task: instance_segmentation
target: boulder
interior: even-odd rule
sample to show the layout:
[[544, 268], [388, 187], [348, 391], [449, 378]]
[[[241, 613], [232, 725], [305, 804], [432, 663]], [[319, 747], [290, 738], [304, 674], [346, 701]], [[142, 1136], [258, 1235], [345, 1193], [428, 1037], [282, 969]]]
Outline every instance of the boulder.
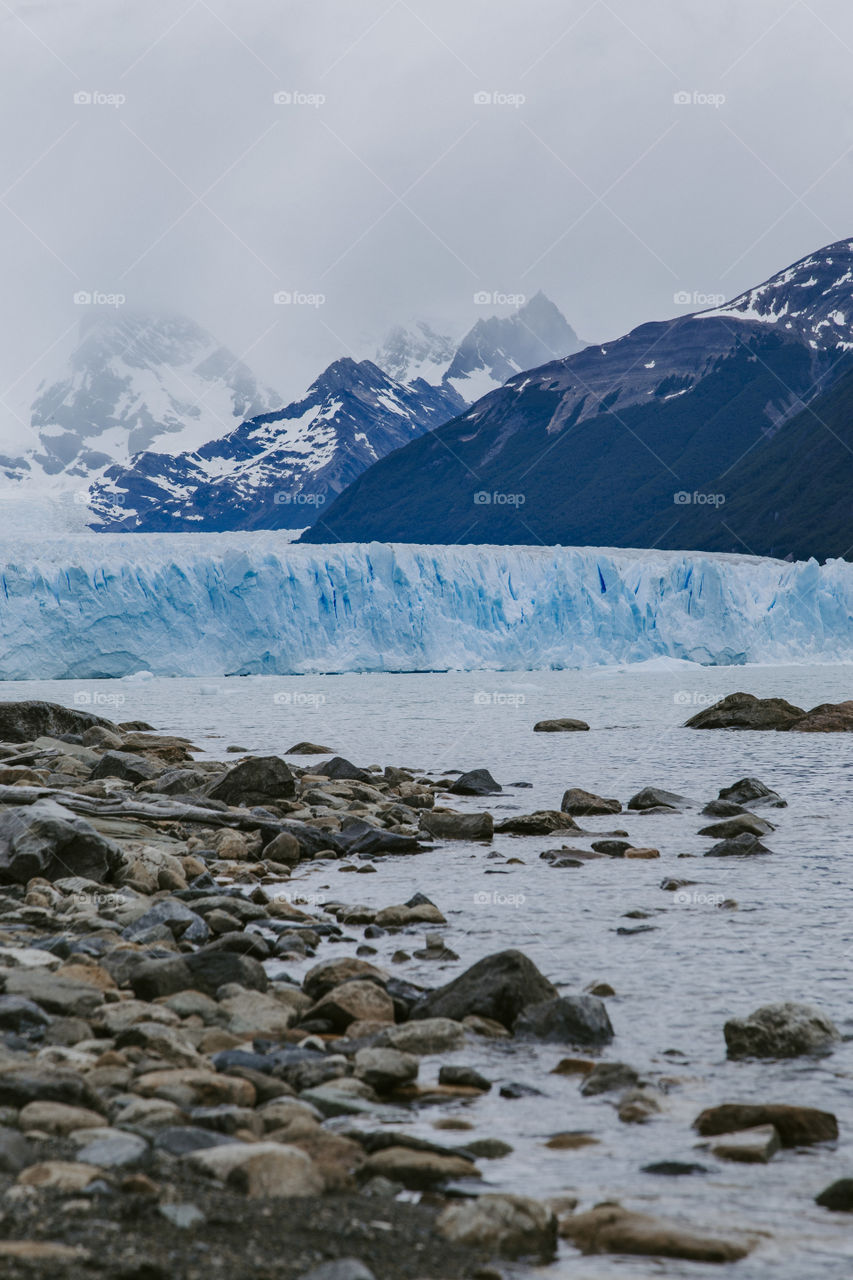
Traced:
[[694, 1128], [703, 1136], [717, 1136], [755, 1127], [771, 1125], [776, 1129], [783, 1147], [805, 1146], [837, 1139], [839, 1130], [836, 1117], [828, 1112], [796, 1105], [727, 1103], [704, 1110], [694, 1121]]
[[769, 788], [758, 779], [753, 777], [745, 777], [729, 787], [721, 789], [719, 793], [719, 801], [731, 803], [747, 807], [757, 807], [765, 805], [771, 807], [786, 807], [787, 803], [777, 792]]
[[512, 1195], [488, 1194], [474, 1199], [450, 1204], [437, 1218], [436, 1229], [443, 1238], [454, 1244], [513, 1259], [525, 1257], [544, 1263], [550, 1262], [555, 1254], [557, 1239], [557, 1220], [551, 1209], [537, 1201], [527, 1197]]
[[312, 770], [313, 774], [326, 777], [335, 781], [355, 781], [372, 784], [375, 780], [371, 773], [356, 766], [346, 759], [336, 755], [330, 760]]
[[265, 860], [281, 863], [288, 866], [294, 865], [300, 861], [303, 855], [299, 839], [293, 833], [283, 830], [263, 847], [263, 856]]
[[644, 1214], [631, 1212], [617, 1205], [602, 1205], [586, 1213], [568, 1215], [559, 1221], [559, 1234], [573, 1243], [584, 1255], [605, 1253], [685, 1259], [698, 1262], [721, 1263], [737, 1261], [748, 1255], [751, 1246], [732, 1240], [697, 1235], [686, 1227]]
[[532, 836], [546, 836], [562, 830], [578, 832], [579, 828], [573, 819], [569, 814], [554, 810], [544, 810], [529, 814], [510, 817], [499, 822], [494, 829], [496, 833]]
[[833, 1211], [848, 1212], [853, 1212], [853, 1178], [845, 1178], [836, 1181], [826, 1188], [815, 1198], [815, 1202], [820, 1206]]
[[430, 993], [417, 1003], [411, 1013], [413, 1019], [444, 1017], [459, 1022], [469, 1015], [478, 1015], [498, 1022], [511, 1030], [520, 1014], [528, 1007], [553, 999], [558, 994], [556, 989], [524, 954], [516, 950], [507, 950], [481, 959], [450, 983]]
[[50, 1018], [39, 1005], [32, 1000], [19, 995], [5, 994], [0, 997], [0, 1031], [14, 1031], [24, 1035], [51, 1022]]
[[390, 995], [372, 981], [354, 980], [335, 987], [303, 1015], [302, 1022], [321, 1020], [328, 1022], [335, 1031], [343, 1031], [354, 1021], [368, 1020], [394, 1023], [394, 1004]]
[[145, 942], [149, 940], [148, 935], [162, 926], [166, 926], [169, 933], [175, 937], [196, 944], [202, 944], [209, 939], [209, 928], [203, 918], [178, 899], [168, 898], [156, 903], [136, 919], [122, 931], [122, 936], [129, 941]]
[[724, 1026], [728, 1057], [783, 1058], [821, 1055], [830, 1052], [841, 1039], [838, 1029], [830, 1019], [814, 1006], [792, 1002], [784, 1002], [761, 1007], [745, 1019], [730, 1019]]
[[86, 1018], [100, 1008], [104, 1001], [103, 992], [96, 986], [60, 970], [51, 972], [45, 968], [21, 969], [8, 970], [5, 977], [5, 990], [8, 997], [17, 997], [34, 1002], [50, 1014]]
[[333, 749], [306, 741], [300, 741], [285, 752], [285, 754], [305, 755], [332, 755]]
[[354, 1258], [341, 1258], [323, 1263], [300, 1276], [297, 1280], [376, 1280], [375, 1274], [360, 1261]]
[[635, 1069], [626, 1064], [618, 1062], [604, 1062], [595, 1065], [584, 1078], [581, 1085], [580, 1091], [583, 1096], [596, 1096], [603, 1093], [612, 1091], [632, 1088], [639, 1081], [639, 1075]]
[[472, 1067], [459, 1064], [444, 1064], [439, 1071], [439, 1085], [458, 1086], [476, 1089], [482, 1092], [491, 1091], [492, 1083], [478, 1071]]
[[280, 1198], [313, 1196], [323, 1193], [324, 1182], [321, 1174], [308, 1155], [294, 1146], [272, 1142], [232, 1143], [190, 1153], [185, 1159], [193, 1168], [221, 1181], [253, 1198], [258, 1197]]
[[589, 995], [574, 996], [559, 996], [525, 1008], [518, 1017], [514, 1025], [515, 1034], [553, 1043], [594, 1047], [606, 1044], [612, 1040], [614, 1033], [605, 1005], [599, 998]]
[[775, 830], [774, 825], [752, 813], [743, 813], [708, 825], [699, 831], [700, 835], [715, 837], [721, 840], [735, 839], [744, 834], [760, 836]]
[[171, 958], [142, 961], [130, 974], [130, 984], [137, 998], [144, 1001], [151, 1001], [185, 990], [195, 990], [214, 998], [220, 987], [233, 983], [249, 989], [265, 991], [269, 985], [267, 975], [259, 961], [230, 951], [205, 948], [193, 953]]
[[209, 798], [219, 800], [230, 806], [248, 808], [293, 799], [296, 793], [296, 779], [284, 760], [275, 756], [261, 757], [250, 757], [227, 770], [224, 775], [215, 775], [205, 788], [205, 792]]
[[420, 1055], [427, 1055], [451, 1052], [462, 1047], [465, 1043], [465, 1028], [460, 1022], [444, 1017], [426, 1017], [420, 1020], [413, 1021], [389, 1028], [380, 1035], [378, 1043], [386, 1044], [405, 1053]]
[[684, 796], [654, 787], [646, 787], [630, 798], [627, 805], [628, 809], [637, 811], [662, 810], [680, 811], [694, 806], [694, 802]]
[[365, 1048], [357, 1052], [354, 1060], [355, 1076], [380, 1093], [388, 1092], [415, 1079], [419, 1070], [419, 1062], [417, 1057], [391, 1048]]
[[86, 1163], [57, 1160], [50, 1160], [27, 1167], [19, 1175], [17, 1181], [19, 1185], [40, 1188], [52, 1189], [61, 1193], [78, 1193], [83, 1191], [94, 1181], [101, 1176], [101, 1168]]
[[716, 844], [706, 851], [704, 857], [730, 857], [749, 856], [772, 853], [772, 850], [765, 845], [757, 835], [744, 832], [736, 837], [725, 839]]
[[561, 811], [579, 817], [599, 816], [619, 813], [622, 809], [621, 801], [614, 799], [607, 799], [579, 788], [571, 788], [564, 793], [561, 803]]
[[781, 1147], [779, 1135], [773, 1125], [766, 1125], [721, 1135], [710, 1146], [711, 1153], [720, 1159], [740, 1163], [768, 1163], [773, 1156]]
[[90, 779], [115, 778], [125, 780], [134, 784], [154, 779], [163, 771], [161, 766], [156, 765], [148, 758], [125, 751], [115, 750], [107, 750], [90, 774]]
[[416, 836], [393, 832], [360, 819], [349, 817], [344, 819], [341, 830], [337, 835], [336, 848], [350, 857], [375, 855], [380, 853], [391, 854], [402, 854], [418, 851], [421, 846]]
[[119, 847], [102, 836], [86, 821], [51, 799], [42, 799], [28, 806], [9, 808], [0, 813], [0, 882], [26, 884], [31, 878], [40, 877], [51, 881], [70, 876], [78, 876], [100, 883], [110, 879], [121, 865], [122, 857]]
[[495, 780], [487, 769], [481, 768], [462, 774], [449, 788], [450, 794], [466, 796], [479, 796], [500, 793], [503, 788]]
[[534, 726], [534, 732], [568, 732], [589, 731], [590, 726], [582, 720], [569, 718], [559, 718], [539, 721]]
[[826, 733], [845, 732], [853, 732], [853, 701], [848, 701], [837, 704], [820, 704], [809, 711], [800, 719], [790, 725], [790, 730], [796, 732]]
[[685, 727], [697, 729], [776, 730], [787, 729], [806, 715], [805, 711], [781, 698], [771, 698], [761, 699], [751, 694], [738, 692], [727, 696], [693, 716], [686, 722]]
[[34, 1101], [23, 1107], [19, 1113], [18, 1122], [20, 1128], [25, 1132], [33, 1130], [41, 1131], [58, 1136], [65, 1136], [77, 1130], [100, 1128], [104, 1126], [104, 1117], [96, 1112], [87, 1108], [47, 1101]]
[[419, 830], [439, 839], [452, 839], [476, 841], [492, 841], [495, 824], [490, 813], [471, 814], [460, 813], [443, 810], [421, 811], [419, 821]]
[[308, 970], [303, 981], [303, 991], [315, 1001], [346, 981], [369, 979], [384, 987], [389, 979], [387, 973], [366, 961], [353, 957], [342, 957], [321, 962]]
[[253, 1106], [256, 1101], [256, 1091], [249, 1082], [238, 1077], [203, 1069], [182, 1068], [147, 1072], [135, 1079], [135, 1092], [146, 1098], [156, 1098], [171, 1102], [187, 1112], [194, 1107], [207, 1107], [229, 1104], [237, 1106]]
[[95, 724], [116, 733], [118, 727], [108, 720], [87, 712], [40, 700], [0, 701], [0, 741], [10, 743], [30, 743], [41, 737], [58, 738], [66, 734], [82, 734]]
[[363, 1167], [362, 1173], [367, 1176], [380, 1176], [402, 1184], [410, 1190], [426, 1190], [448, 1181], [463, 1178], [480, 1178], [481, 1174], [472, 1161], [460, 1155], [446, 1155], [427, 1150], [416, 1150], [406, 1146], [391, 1146], [370, 1154]]
[[144, 1157], [148, 1150], [148, 1142], [142, 1137], [119, 1129], [107, 1127], [89, 1131], [86, 1135], [86, 1141], [79, 1151], [77, 1157], [80, 1161], [103, 1168], [122, 1168], [136, 1163]]
[[72, 1071], [51, 1068], [42, 1064], [33, 1064], [4, 1069], [0, 1074], [0, 1105], [21, 1109], [31, 1102], [40, 1101], [60, 1102], [73, 1106], [96, 1110], [103, 1105], [99, 1095], [86, 1078]]

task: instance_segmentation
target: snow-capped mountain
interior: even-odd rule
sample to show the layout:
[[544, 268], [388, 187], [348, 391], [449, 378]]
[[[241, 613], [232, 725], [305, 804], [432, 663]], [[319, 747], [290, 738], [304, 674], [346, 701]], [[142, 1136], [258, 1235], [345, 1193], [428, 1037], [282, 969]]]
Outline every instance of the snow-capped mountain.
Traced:
[[422, 383], [413, 388], [395, 381], [369, 361], [358, 362], [349, 358], [336, 361], [315, 381], [304, 398], [286, 407], [251, 417], [231, 431], [191, 451], [172, 455], [150, 451], [137, 454], [127, 466], [111, 465], [91, 489], [91, 505], [99, 531], [219, 530], [301, 528], [321, 518], [323, 510], [357, 476], [386, 454], [453, 416], [462, 404], [450, 391]]
[[124, 464], [141, 451], [153, 449], [173, 455], [202, 444], [247, 417], [280, 404], [279, 394], [259, 385], [251, 370], [196, 323], [180, 315], [153, 315], [98, 308], [81, 322], [78, 342], [71, 353], [67, 368], [57, 380], [40, 386], [30, 412], [31, 444], [16, 456], [0, 460], [4, 481], [28, 481], [59, 493], [84, 488], [113, 464]]
[[420, 321], [410, 328], [398, 327], [391, 331], [375, 358], [377, 364], [397, 380], [412, 383], [419, 379], [455, 391], [464, 403], [471, 404], [518, 373], [581, 350], [584, 345], [557, 306], [540, 291], [511, 314], [503, 317], [494, 315], [479, 319], [460, 341], [439, 333], [426, 322]]
[[[325, 515], [323, 532], [308, 530], [305, 540], [510, 543], [537, 542], [583, 545], [705, 547], [704, 534], [690, 535], [692, 506], [713, 504], [716, 523], [724, 522], [744, 458], [754, 458], [808, 404], [828, 392], [847, 367], [853, 347], [853, 241], [844, 240], [810, 255], [722, 307], [666, 321], [645, 324], [614, 342], [594, 346], [514, 377], [444, 427], [380, 462], [353, 484]], [[853, 454], [841, 452], [840, 469], [853, 483]]]

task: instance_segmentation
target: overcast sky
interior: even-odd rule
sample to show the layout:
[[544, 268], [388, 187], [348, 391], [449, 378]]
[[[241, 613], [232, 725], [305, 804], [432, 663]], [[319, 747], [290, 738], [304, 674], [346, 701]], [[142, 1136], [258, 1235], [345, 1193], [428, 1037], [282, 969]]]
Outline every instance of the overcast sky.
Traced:
[[[853, 88], [853, 5], [847, 0], [198, 0], [11, 0], [0, 5], [3, 75], [2, 267], [5, 319], [0, 377], [12, 403], [41, 376], [50, 376], [82, 309], [74, 293], [121, 294], [128, 307], [181, 310], [200, 322], [289, 397], [339, 354], [370, 355], [388, 325], [424, 315], [461, 334], [480, 313], [474, 293], [549, 294], [584, 338], [600, 340], [687, 308], [677, 294], [731, 296], [823, 243], [853, 234], [851, 103]], [[275, 292], [324, 296], [322, 305], [273, 303]]]

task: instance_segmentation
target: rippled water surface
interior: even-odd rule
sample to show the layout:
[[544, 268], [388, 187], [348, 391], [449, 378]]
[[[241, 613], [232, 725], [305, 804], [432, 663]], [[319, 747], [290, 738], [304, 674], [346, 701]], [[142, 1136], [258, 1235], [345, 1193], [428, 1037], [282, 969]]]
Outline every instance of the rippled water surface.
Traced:
[[[515, 1148], [505, 1160], [480, 1163], [488, 1187], [542, 1196], [570, 1191], [585, 1209], [604, 1198], [678, 1217], [697, 1230], [748, 1231], [761, 1236], [756, 1252], [731, 1270], [744, 1280], [775, 1274], [788, 1280], [816, 1280], [853, 1275], [853, 1218], [818, 1209], [812, 1198], [836, 1178], [853, 1176], [853, 1047], [848, 1039], [826, 1059], [763, 1063], [727, 1062], [722, 1029], [726, 1019], [778, 999], [814, 1002], [833, 1018], [845, 1037], [853, 1037], [853, 807], [850, 735], [698, 733], [679, 727], [692, 711], [738, 688], [808, 706], [853, 697], [853, 667], [697, 668], [686, 665], [568, 672], [224, 679], [215, 684], [189, 679], [110, 682], [33, 682], [2, 685], [2, 697], [44, 697], [189, 735], [203, 751], [219, 756], [227, 745], [281, 754], [301, 738], [325, 744], [362, 765], [394, 763], [426, 772], [487, 766], [506, 789], [502, 795], [454, 805], [505, 814], [558, 807], [564, 789], [577, 785], [625, 801], [641, 786], [658, 785], [704, 802], [744, 775], [755, 775], [787, 797], [790, 807], [766, 813], [779, 827], [767, 840], [773, 855], [751, 859], [701, 859], [711, 842], [696, 833], [705, 820], [694, 813], [589, 820], [588, 828], [627, 830], [633, 843], [660, 849], [660, 861], [601, 860], [576, 869], [553, 869], [538, 854], [564, 840], [497, 836], [492, 846], [450, 844], [415, 857], [384, 859], [375, 875], [347, 875], [328, 862], [298, 869], [298, 887], [309, 895], [379, 906], [402, 902], [419, 889], [448, 917], [441, 932], [459, 961], [390, 963], [393, 950], [423, 945], [419, 932], [380, 938], [377, 960], [414, 982], [437, 986], [483, 955], [511, 946], [522, 948], [566, 992], [606, 980], [617, 993], [606, 1002], [617, 1034], [606, 1058], [628, 1062], [667, 1090], [661, 1115], [642, 1126], [619, 1122], [612, 1095], [583, 1099], [576, 1078], [550, 1074], [561, 1049], [481, 1043], [452, 1057], [479, 1066], [492, 1080], [533, 1084], [543, 1095], [510, 1102], [492, 1093], [452, 1109], [475, 1126], [469, 1133], [435, 1132], [435, 1107], [406, 1118], [406, 1129], [447, 1143], [497, 1135]], [[842, 1128], [839, 1145], [778, 1154], [767, 1167], [722, 1163], [696, 1148], [691, 1122], [705, 1105], [736, 1101], [798, 1102], [834, 1111]], [[583, 1258], [566, 1246], [547, 1275], [578, 1278], [721, 1275], [720, 1267], [641, 1259]], [[704, 1177], [665, 1179], [640, 1172], [643, 1165], [665, 1159], [699, 1161], [710, 1170]], [[592, 725], [589, 734], [533, 734], [536, 719], [578, 716]], [[546, 1138], [564, 1130], [587, 1130], [599, 1143], [574, 1151], [548, 1151]], [[667, 875], [693, 880], [688, 902], [659, 886]], [[353, 944], [323, 943], [320, 956], [353, 951]], [[426, 1059], [420, 1079], [433, 1080], [440, 1062]], [[720, 896], [737, 901], [737, 910], [715, 906]], [[647, 920], [624, 918], [635, 909], [650, 913]], [[618, 934], [645, 923], [650, 932]], [[505, 784], [531, 782], [529, 791]]]

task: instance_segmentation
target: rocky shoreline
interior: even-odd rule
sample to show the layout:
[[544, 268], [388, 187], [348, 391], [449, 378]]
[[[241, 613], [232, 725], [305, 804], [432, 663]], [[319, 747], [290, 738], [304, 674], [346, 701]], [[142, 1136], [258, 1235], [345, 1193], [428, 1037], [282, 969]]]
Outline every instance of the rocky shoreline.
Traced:
[[[334, 860], [341, 872], [374, 873], [384, 857], [416, 854], [435, 841], [491, 841], [495, 832], [593, 841], [546, 853], [553, 869], [582, 867], [589, 858], [657, 858], [658, 850], [632, 844], [623, 830], [584, 832], [584, 818], [617, 820], [623, 803], [572, 787], [557, 808], [506, 817], [454, 809], [454, 797], [489, 797], [502, 789], [486, 769], [427, 778], [395, 766], [361, 768], [314, 743], [298, 743], [282, 758], [232, 750], [233, 761], [196, 760], [193, 744], [138, 722], [120, 724], [48, 703], [0, 703], [0, 1259], [3, 1275], [159, 1280], [178, 1275], [344, 1280], [503, 1276], [525, 1262], [548, 1263], [561, 1236], [580, 1250], [728, 1262], [747, 1256], [758, 1236], [716, 1233], [606, 1204], [577, 1212], [573, 1195], [549, 1201], [485, 1192], [488, 1164], [510, 1149], [497, 1138], [467, 1142], [454, 1110], [491, 1092], [493, 1081], [457, 1056], [467, 1048], [529, 1041], [566, 1047], [559, 1071], [579, 1078], [581, 1096], [612, 1093], [625, 1124], [644, 1124], [664, 1103], [661, 1084], [601, 1055], [614, 1038], [603, 984], [576, 995], [561, 994], [524, 954], [512, 948], [483, 958], [440, 988], [418, 987], [371, 962], [372, 939], [444, 926], [441, 909], [422, 893], [381, 909], [330, 899], [303, 905], [286, 885], [301, 863]], [[763, 1163], [778, 1150], [836, 1141], [838, 1122], [830, 1113], [776, 1099], [737, 1103], [722, 1099], [694, 1122], [714, 1159]], [[725, 1025], [729, 1057], [788, 1057], [830, 1053], [841, 1035], [826, 1015], [810, 1006], [780, 1003]], [[764, 855], [782, 797], [755, 779], [742, 779], [701, 808], [712, 857]], [[698, 805], [684, 797], [649, 786], [626, 802], [635, 813], [686, 812]], [[842, 1178], [817, 1199], [828, 1211], [853, 1208], [853, 1184]], [[436, 1140], [405, 1132], [405, 1119], [430, 1107]], [[422, 1079], [422, 1058], [447, 1055], [435, 1082]], [[427, 948], [454, 959], [442, 933], [427, 933]], [[563, 1132], [550, 1143], [582, 1146], [583, 1133]], [[287, 973], [309, 962], [301, 982]], [[548, 721], [568, 730], [582, 721]]]

